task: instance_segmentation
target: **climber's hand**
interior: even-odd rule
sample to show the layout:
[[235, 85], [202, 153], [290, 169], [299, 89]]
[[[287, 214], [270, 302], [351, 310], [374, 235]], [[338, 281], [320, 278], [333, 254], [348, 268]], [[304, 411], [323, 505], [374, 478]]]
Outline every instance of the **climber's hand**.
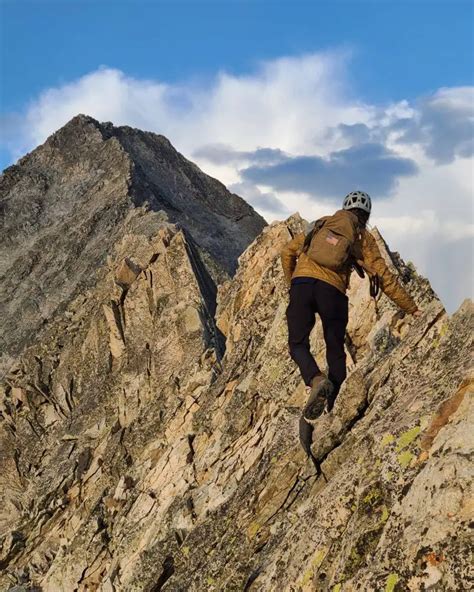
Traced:
[[418, 309], [412, 313], [413, 315], [413, 317], [417, 318], [421, 316], [422, 315], [422, 311], [419, 309]]

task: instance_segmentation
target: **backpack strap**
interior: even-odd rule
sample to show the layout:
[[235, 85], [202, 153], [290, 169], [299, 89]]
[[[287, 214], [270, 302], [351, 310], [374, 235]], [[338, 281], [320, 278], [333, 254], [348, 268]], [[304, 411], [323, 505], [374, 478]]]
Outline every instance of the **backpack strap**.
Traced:
[[343, 210], [348, 216], [351, 220], [355, 227], [356, 238], [354, 242], [351, 247], [349, 256], [348, 261], [348, 266], [349, 270], [352, 268], [356, 271], [361, 278], [365, 278], [364, 271], [364, 267], [361, 260], [357, 259], [357, 255], [356, 246], [357, 240], [360, 240], [362, 236], [361, 235], [363, 228], [357, 216], [349, 210]]
[[351, 263], [352, 267], [356, 272], [359, 276], [359, 277], [364, 278], [365, 276], [365, 272], [363, 267], [359, 264], [357, 260], [353, 260]]
[[323, 227], [326, 221], [326, 219], [322, 218], [317, 220], [316, 220], [313, 227], [308, 233], [305, 238], [305, 240], [303, 246], [303, 252], [307, 251], [315, 234]]
[[380, 278], [376, 272], [361, 259], [358, 259], [353, 262], [353, 267], [360, 276], [360, 277], [364, 277], [364, 271], [366, 272], [369, 278], [369, 291], [370, 295], [375, 301], [380, 293], [381, 286], [380, 283]]

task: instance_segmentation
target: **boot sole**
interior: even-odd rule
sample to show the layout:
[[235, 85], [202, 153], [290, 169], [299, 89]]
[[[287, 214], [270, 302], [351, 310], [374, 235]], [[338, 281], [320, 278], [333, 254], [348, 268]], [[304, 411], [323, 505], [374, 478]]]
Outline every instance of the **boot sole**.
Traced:
[[332, 383], [328, 380], [321, 382], [316, 391], [310, 395], [310, 397], [303, 411], [304, 418], [308, 420], [313, 421], [319, 417], [323, 413], [328, 397], [331, 393], [333, 388]]

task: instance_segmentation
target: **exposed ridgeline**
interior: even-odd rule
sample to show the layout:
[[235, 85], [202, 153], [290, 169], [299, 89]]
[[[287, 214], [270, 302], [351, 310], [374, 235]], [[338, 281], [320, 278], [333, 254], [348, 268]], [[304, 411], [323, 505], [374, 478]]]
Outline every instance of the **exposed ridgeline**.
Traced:
[[[236, 276], [219, 286], [215, 310], [216, 287], [190, 234], [165, 221], [154, 235], [133, 224], [118, 239], [94, 286], [67, 303], [66, 310], [45, 327], [42, 337], [26, 350], [6, 377], [2, 394], [1, 451], [0, 590], [85, 591], [333, 591], [457, 591], [469, 588], [468, 534], [472, 441], [472, 397], [469, 358], [472, 346], [473, 305], [467, 302], [450, 318], [426, 281], [395, 254], [390, 254], [378, 233], [373, 231], [386, 258], [423, 310], [422, 318], [403, 318], [384, 296], [376, 307], [369, 298], [367, 280], [352, 279], [348, 350], [352, 368], [330, 417], [321, 418], [315, 428], [313, 449], [325, 475], [318, 478], [298, 443], [297, 426], [305, 395], [300, 377], [288, 354], [285, 315], [287, 294], [278, 254], [282, 245], [305, 224], [297, 215], [267, 227], [241, 256]], [[324, 351], [319, 323], [312, 337], [320, 362]], [[222, 333], [227, 341], [223, 356]]]
[[0, 179], [0, 213], [2, 220], [0, 239], [0, 321], [3, 329], [0, 336], [0, 375], [58, 313], [62, 313], [72, 299], [95, 285], [114, 244], [130, 230], [153, 237], [164, 220], [177, 223], [192, 234], [198, 250], [216, 280], [235, 272], [237, 258], [264, 227], [265, 221], [243, 200], [178, 153], [164, 136], [125, 127], [116, 128], [109, 123], [100, 124], [92, 118], [81, 115], [74, 118], [39, 147], [6, 170]]

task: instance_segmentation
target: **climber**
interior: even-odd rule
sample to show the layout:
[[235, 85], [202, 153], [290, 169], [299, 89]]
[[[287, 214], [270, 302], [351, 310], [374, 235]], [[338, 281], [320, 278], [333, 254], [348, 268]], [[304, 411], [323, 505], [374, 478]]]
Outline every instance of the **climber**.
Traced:
[[[372, 235], [366, 229], [371, 210], [371, 198], [366, 192], [353, 191], [344, 198], [342, 208], [332, 216], [327, 216], [316, 221], [312, 230], [306, 236], [303, 232], [294, 237], [281, 251], [281, 258], [284, 274], [290, 288], [290, 298], [286, 313], [287, 317], [290, 355], [298, 366], [309, 395], [303, 414], [305, 420], [313, 421], [325, 411], [331, 411], [340, 388], [346, 376], [346, 357], [344, 349], [345, 333], [348, 320], [348, 299], [345, 293], [348, 287], [350, 274], [354, 268], [363, 277], [366, 272], [370, 279], [371, 295], [375, 296], [379, 286], [386, 295], [405, 312], [417, 316], [421, 314], [414, 301], [389, 270]], [[320, 317], [322, 322], [328, 369], [328, 378], [321, 372], [310, 351], [309, 335], [314, 326], [316, 312]]]

